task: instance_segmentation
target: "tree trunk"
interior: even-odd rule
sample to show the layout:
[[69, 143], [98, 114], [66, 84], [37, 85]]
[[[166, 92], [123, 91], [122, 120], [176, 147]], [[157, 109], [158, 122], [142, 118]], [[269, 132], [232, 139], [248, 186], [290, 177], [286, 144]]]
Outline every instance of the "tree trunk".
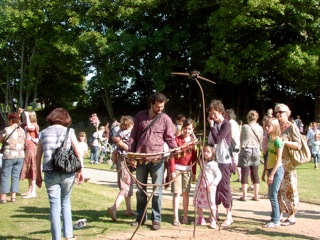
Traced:
[[16, 107], [23, 107], [24, 103], [23, 105], [23, 91], [24, 77], [25, 73], [24, 64], [25, 46], [25, 42], [23, 38], [22, 41], [21, 52], [21, 56], [20, 60], [21, 58], [20, 77], [20, 87], [19, 91], [20, 89], [19, 98], [19, 106]]

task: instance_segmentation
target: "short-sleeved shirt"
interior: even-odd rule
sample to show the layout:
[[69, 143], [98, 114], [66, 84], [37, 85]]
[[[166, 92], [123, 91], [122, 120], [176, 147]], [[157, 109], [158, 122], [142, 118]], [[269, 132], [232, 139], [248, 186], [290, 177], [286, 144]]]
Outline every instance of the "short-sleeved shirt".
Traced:
[[[25, 146], [25, 132], [20, 126], [19, 128], [17, 124], [14, 124], [10, 126], [5, 128], [1, 133], [4, 139], [4, 142], [6, 139], [5, 145], [5, 149], [3, 155], [3, 159], [9, 159], [24, 158], [25, 156], [24, 150]], [[9, 137], [10, 133], [12, 135]]]
[[151, 128], [149, 128], [145, 133], [144, 130], [150, 123], [153, 119], [149, 118], [148, 114], [148, 110], [145, 110], [138, 113], [135, 118], [133, 128], [131, 132], [129, 146], [129, 152], [147, 153], [162, 152], [164, 148], [165, 141], [171, 149], [177, 148], [177, 145], [174, 134], [174, 127], [173, 123], [171, 119], [167, 114], [163, 113], [159, 120], [158, 118]]
[[268, 149], [267, 147], [268, 154], [267, 169], [271, 169], [275, 166], [277, 159], [277, 149], [281, 148], [285, 145], [280, 137], [277, 137], [275, 141], [270, 141], [270, 138], [268, 141]]
[[[39, 141], [42, 145], [43, 151], [43, 172], [49, 172], [53, 170], [51, 162], [52, 155], [56, 149], [62, 145], [67, 133], [67, 127], [65, 127], [61, 125], [52, 125], [43, 130], [40, 135]], [[76, 134], [75, 133], [74, 129], [70, 128], [69, 135], [67, 141], [67, 149], [71, 149], [71, 136]]]

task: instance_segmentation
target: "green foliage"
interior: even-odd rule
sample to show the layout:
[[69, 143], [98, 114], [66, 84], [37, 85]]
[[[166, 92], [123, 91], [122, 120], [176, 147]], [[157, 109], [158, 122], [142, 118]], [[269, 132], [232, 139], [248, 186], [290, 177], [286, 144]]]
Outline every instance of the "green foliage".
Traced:
[[233, 82], [238, 83], [251, 79], [256, 80], [262, 77], [265, 78], [276, 77], [284, 80], [283, 85], [289, 84], [295, 91], [304, 93], [309, 92], [315, 89], [319, 86], [318, 76], [319, 70], [319, 41], [319, 30], [317, 25], [320, 16], [319, 11], [319, 4], [315, 1], [310, 1], [306, 4], [296, 1], [259, 1], [243, 1], [240, 5], [238, 1], [220, 2], [219, 9], [210, 16], [209, 23], [212, 28], [212, 55], [207, 62], [207, 70], [216, 73], [221, 77]]
[[[221, 98], [227, 106], [231, 106], [244, 116], [246, 111], [253, 108], [264, 112], [265, 105], [272, 107], [275, 101], [289, 103], [298, 98], [314, 97], [315, 92], [319, 87], [319, 37], [320, 12], [318, 0], [303, 1], [255, 0], [238, 1], [170, 0], [143, 0], [103, 1], [93, 0], [71, 1], [25, 1], [2, 0], [0, 4], [0, 78], [1, 102], [13, 109], [14, 101], [25, 107], [39, 101], [49, 108], [58, 106], [71, 107], [72, 102], [79, 102], [82, 107], [88, 107], [92, 110], [104, 112], [110, 119], [114, 116], [132, 112], [145, 107], [147, 97], [155, 91], [163, 91], [174, 104], [168, 103], [168, 107], [173, 116], [182, 113], [196, 119], [201, 119], [200, 91], [195, 81], [179, 76], [171, 76], [171, 72], [187, 72], [198, 69], [204, 77], [217, 81], [217, 85], [202, 83], [205, 89], [206, 99]], [[94, 72], [95, 77], [86, 84], [84, 76]]]

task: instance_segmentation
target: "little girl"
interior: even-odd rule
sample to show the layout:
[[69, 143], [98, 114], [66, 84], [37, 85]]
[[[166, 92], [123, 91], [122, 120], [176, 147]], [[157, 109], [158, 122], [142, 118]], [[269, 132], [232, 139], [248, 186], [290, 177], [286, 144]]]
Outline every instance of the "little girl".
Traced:
[[[184, 152], [183, 156], [179, 156], [174, 158], [170, 160], [170, 171], [172, 179], [175, 178], [177, 179], [173, 182], [171, 190], [173, 194], [173, 214], [174, 212], [173, 221], [173, 225], [176, 226], [180, 225], [178, 214], [180, 198], [181, 192], [183, 196], [183, 224], [188, 224], [188, 217], [189, 195], [192, 180], [195, 180], [196, 167], [195, 163], [192, 167], [192, 164], [196, 162], [196, 152], [194, 144], [193, 146], [189, 146], [191, 150]], [[178, 147], [182, 146], [191, 141], [195, 139], [193, 132], [193, 119], [187, 119], [183, 121], [182, 128], [182, 134], [177, 137], [176, 136], [176, 140]]]
[[271, 216], [271, 221], [263, 225], [263, 227], [268, 228], [275, 228], [280, 226], [280, 218], [281, 214], [280, 214], [278, 198], [278, 193], [284, 174], [284, 170], [282, 166], [282, 153], [284, 144], [280, 137], [281, 131], [280, 125], [278, 119], [273, 117], [268, 119], [266, 123], [266, 131], [268, 135], [268, 148], [267, 146], [268, 156], [267, 161], [265, 165], [264, 172], [262, 176], [262, 180], [265, 181], [265, 173], [267, 170], [268, 177], [267, 181], [268, 187], [268, 196], [270, 200], [272, 209]]
[[315, 134], [314, 138], [316, 139], [312, 142], [312, 158], [313, 156], [315, 166], [313, 167], [316, 169], [318, 169], [318, 165], [320, 156], [320, 134]]
[[194, 206], [197, 207], [198, 218], [197, 219], [197, 225], [206, 225], [206, 222], [203, 216], [203, 208], [211, 210], [210, 219], [211, 225], [210, 223], [210, 228], [216, 228], [216, 219], [215, 221], [216, 213], [216, 204], [215, 200], [216, 190], [217, 186], [221, 179], [222, 175], [218, 167], [218, 163], [215, 160], [215, 150], [214, 146], [208, 144], [204, 146], [202, 153], [203, 155], [203, 159], [198, 159], [202, 170], [199, 174], [194, 193], [195, 194], [194, 199]]
[[123, 160], [122, 154], [128, 150], [128, 144], [130, 135], [133, 125], [134, 121], [131, 116], [122, 116], [120, 120], [120, 129], [114, 137], [114, 141], [117, 146], [117, 160], [116, 164], [118, 176], [118, 186], [120, 190], [112, 207], [108, 207], [107, 212], [114, 221], [118, 220], [117, 219], [116, 215], [118, 208], [123, 200], [125, 198], [126, 205], [126, 209], [125, 216], [135, 216], [135, 212], [133, 210], [131, 206], [131, 198], [133, 194], [133, 182], [129, 173], [125, 167], [124, 158]]
[[[84, 132], [80, 132], [77, 137], [78, 143], [79, 143], [78, 148], [80, 154], [83, 158], [83, 159], [88, 156], [88, 147], [86, 133]], [[84, 181], [86, 182], [90, 180], [90, 178], [84, 177]], [[84, 175], [84, 170], [83, 173]]]

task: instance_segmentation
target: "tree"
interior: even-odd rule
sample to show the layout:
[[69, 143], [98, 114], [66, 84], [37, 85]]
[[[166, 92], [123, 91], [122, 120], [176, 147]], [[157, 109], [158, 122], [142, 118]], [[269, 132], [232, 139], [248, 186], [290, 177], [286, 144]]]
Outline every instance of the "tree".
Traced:
[[[71, 1], [19, 1], [5, 0], [0, 3], [0, 52], [4, 67], [3, 72], [5, 77], [0, 79], [6, 86], [3, 90], [5, 94], [4, 105], [2, 110], [3, 118], [5, 112], [14, 110], [15, 107], [21, 107], [26, 108], [30, 103], [34, 108], [36, 101], [40, 100], [48, 106], [53, 107], [59, 103], [62, 107], [66, 102], [61, 99], [72, 101], [76, 101], [77, 94], [80, 94], [83, 87], [83, 62], [78, 56], [78, 51], [74, 45], [73, 41], [77, 35], [77, 13], [73, 10], [78, 5]], [[65, 87], [68, 87], [63, 97], [59, 95]], [[60, 90], [55, 92], [55, 87]], [[16, 101], [16, 106], [12, 105]], [[56, 101], [57, 97], [61, 100]], [[38, 89], [41, 90], [39, 94]]]
[[319, 87], [319, 27], [319, 1], [283, 1], [271, 0], [233, 1], [219, 2], [219, 9], [213, 13], [209, 19], [209, 24], [212, 28], [212, 55], [207, 61], [207, 70], [219, 75], [220, 78], [235, 83], [247, 82], [252, 83], [258, 83], [257, 87], [258, 99], [264, 100], [264, 97], [270, 94], [270, 90], [275, 91], [279, 94], [284, 91], [286, 95], [296, 96], [309, 94]]

